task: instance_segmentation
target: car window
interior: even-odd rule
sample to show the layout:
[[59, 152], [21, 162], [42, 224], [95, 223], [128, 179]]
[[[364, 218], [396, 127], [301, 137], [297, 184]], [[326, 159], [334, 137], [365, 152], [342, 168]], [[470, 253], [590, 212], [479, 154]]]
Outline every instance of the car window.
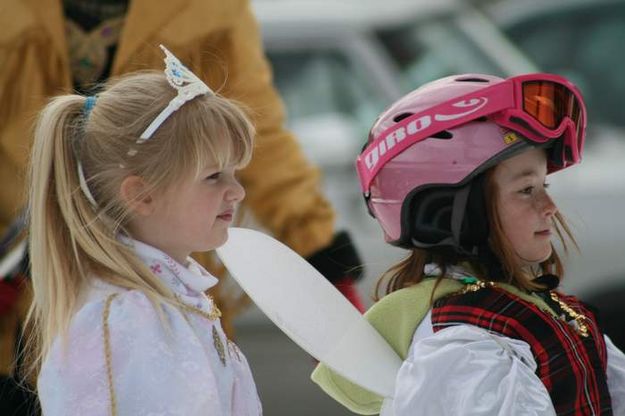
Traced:
[[346, 163], [350, 166], [365, 140], [372, 122], [383, 109], [386, 104], [372, 84], [375, 80], [345, 54], [339, 50], [325, 49], [287, 49], [283, 50], [268, 50], [267, 55], [273, 67], [275, 83], [284, 101], [287, 110], [288, 126], [296, 133], [309, 157], [323, 165], [332, 164], [335, 158], [337, 163]]
[[622, 74], [625, 66], [625, 55], [623, 51], [623, 42], [625, 38], [625, 4], [600, 5], [589, 3], [591, 7], [571, 10], [561, 10], [557, 13], [531, 17], [508, 28], [507, 32], [514, 41], [547, 72], [559, 73], [568, 77], [580, 87], [587, 103], [590, 122], [604, 123], [625, 126], [625, 121], [622, 100], [625, 95], [625, 78]]
[[359, 119], [364, 116], [375, 114], [383, 106], [369, 82], [346, 56], [339, 51], [325, 50], [317, 50], [293, 51], [269, 51], [268, 56], [273, 66], [275, 82], [285, 102], [289, 113], [289, 117], [294, 119], [316, 115], [321, 113], [336, 112]]
[[500, 67], [466, 36], [454, 23], [453, 18], [441, 18], [427, 23], [411, 24], [391, 29], [383, 30], [378, 33], [379, 38], [399, 65], [402, 73], [402, 87], [405, 91], [409, 91], [427, 82], [449, 75], [468, 72], [483, 73], [504, 76]]

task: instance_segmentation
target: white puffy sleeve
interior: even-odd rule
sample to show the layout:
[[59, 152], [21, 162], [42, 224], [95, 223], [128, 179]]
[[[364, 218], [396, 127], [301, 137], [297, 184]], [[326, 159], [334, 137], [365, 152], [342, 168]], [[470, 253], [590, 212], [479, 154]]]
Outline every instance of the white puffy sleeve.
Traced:
[[612, 342], [609, 337], [605, 336], [605, 340], [607, 349], [607, 381], [612, 401], [612, 409], [614, 415], [625, 415], [625, 354], [616, 347]]
[[[214, 348], [206, 348], [185, 317], [172, 307], [164, 306], [164, 316], [169, 325], [169, 330], [163, 326], [153, 306], [143, 294], [131, 290], [112, 299], [108, 321], [111, 347], [110, 360], [114, 394], [117, 404], [117, 415], [229, 415], [231, 403], [225, 403], [218, 393], [221, 389], [219, 383], [232, 383], [232, 372], [226, 372]], [[103, 313], [105, 300], [86, 304], [75, 316], [70, 327], [66, 345], [57, 340], [45, 361], [38, 382], [38, 386], [43, 413], [47, 416], [70, 416], [74, 415], [107, 416], [111, 414], [111, 402], [103, 335]]]
[[[454, 416], [467, 414], [490, 416], [532, 415], [549, 416], [556, 414], [546, 388], [535, 374], [536, 365], [528, 343], [492, 334], [480, 328], [467, 325], [458, 325], [421, 338], [418, 330], [408, 355], [398, 373], [393, 411], [395, 416], [422, 415]], [[431, 326], [429, 314], [423, 322]]]

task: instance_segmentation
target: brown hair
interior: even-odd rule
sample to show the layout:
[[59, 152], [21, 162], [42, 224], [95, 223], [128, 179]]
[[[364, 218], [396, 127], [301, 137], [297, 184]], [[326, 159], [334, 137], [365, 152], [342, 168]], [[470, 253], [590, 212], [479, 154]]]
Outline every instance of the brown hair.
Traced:
[[[490, 248], [501, 264], [503, 270], [503, 276], [489, 276], [487, 268], [477, 259], [457, 254], [453, 250], [446, 248], [421, 249], [413, 248], [408, 257], [393, 266], [381, 276], [376, 285], [375, 294], [376, 301], [382, 295], [390, 293], [400, 289], [412, 286], [422, 281], [425, 276], [424, 267], [427, 263], [432, 263], [438, 266], [441, 272], [437, 279], [437, 285], [446, 274], [447, 268], [452, 265], [463, 263], [479, 280], [502, 281], [527, 291], [542, 289], [540, 285], [531, 280], [539, 274], [554, 274], [560, 277], [564, 276], [564, 268], [561, 259], [552, 243], [551, 257], [537, 265], [539, 270], [526, 271], [518, 261], [516, 255], [504, 233], [497, 209], [499, 191], [493, 178], [495, 166], [483, 173], [486, 177], [484, 195], [486, 203], [486, 214], [488, 218]], [[554, 227], [565, 253], [568, 253], [567, 238], [579, 250], [575, 239], [564, 217], [560, 212], [556, 212], [553, 218]], [[381, 291], [386, 281], [385, 292]]]

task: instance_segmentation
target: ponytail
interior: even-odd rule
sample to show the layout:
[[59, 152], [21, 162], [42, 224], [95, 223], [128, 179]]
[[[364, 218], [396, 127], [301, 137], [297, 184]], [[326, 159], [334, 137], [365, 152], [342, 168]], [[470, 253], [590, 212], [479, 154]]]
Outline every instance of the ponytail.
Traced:
[[155, 305], [165, 300], [176, 302], [171, 292], [147, 268], [130, 249], [117, 240], [116, 235], [122, 228], [123, 214], [114, 219], [106, 215], [107, 207], [116, 203], [93, 205], [81, 189], [78, 171], [78, 158], [85, 135], [86, 118], [83, 110], [86, 98], [78, 95], [67, 95], [52, 99], [40, 114], [36, 124], [29, 175], [29, 204], [28, 208], [30, 257], [33, 288], [33, 301], [27, 317], [27, 350], [30, 363], [28, 370], [30, 379], [38, 374], [42, 362], [56, 336], [65, 334], [78, 305], [80, 295], [90, 283], [92, 273], [114, 285], [129, 289], [141, 289]]
[[[80, 278], [83, 274], [78, 271], [79, 263], [75, 261], [76, 253], [75, 241], [71, 238], [70, 229], [65, 219], [68, 215], [68, 211], [74, 211], [75, 199], [73, 183], [76, 179], [72, 169], [76, 166], [73, 154], [73, 143], [79, 134], [81, 109], [85, 98], [76, 95], [60, 96], [52, 100], [40, 114], [36, 126], [29, 175], [29, 202], [28, 209], [30, 258], [34, 297], [27, 319], [30, 337], [36, 337], [27, 345], [49, 346], [53, 335], [63, 328], [68, 326], [70, 314], [66, 312], [74, 309], [78, 293], [83, 283]], [[39, 363], [43, 355], [47, 353], [46, 348], [31, 356], [34, 363]]]

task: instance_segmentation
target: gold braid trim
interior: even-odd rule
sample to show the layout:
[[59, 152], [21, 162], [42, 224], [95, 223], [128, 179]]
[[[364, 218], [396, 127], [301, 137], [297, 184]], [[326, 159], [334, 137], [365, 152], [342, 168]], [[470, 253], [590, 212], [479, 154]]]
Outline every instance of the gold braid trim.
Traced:
[[[213, 298], [207, 294], [208, 299], [211, 301], [212, 305], [211, 311], [208, 313], [200, 309], [181, 303], [177, 305], [180, 308], [183, 315], [194, 332], [193, 326], [186, 315], [188, 313], [198, 315], [210, 321], [218, 320], [222, 315], [220, 310], [216, 305]], [[213, 324], [212, 331], [213, 343], [222, 365], [226, 366], [226, 349], [215, 326]], [[228, 342], [230, 341], [226, 338]]]
[[183, 311], [201, 316], [211, 321], [218, 320], [222, 315], [214, 300], [211, 296], [207, 295], [207, 298], [211, 301], [212, 305], [211, 311], [208, 313], [198, 308], [193, 307], [180, 302], [176, 306], [183, 310]]
[[[111, 294], [106, 298], [103, 314], [103, 330], [105, 358], [111, 405], [111, 416], [117, 416], [117, 405], [113, 382], [112, 359], [110, 336], [110, 332], [108, 323], [108, 319], [110, 312], [111, 303], [118, 294]], [[217, 320], [221, 316], [221, 312], [215, 305], [213, 299], [209, 297], [212, 302], [213, 307], [209, 314], [199, 309], [182, 304], [178, 306], [185, 311], [199, 315], [211, 321]], [[223, 364], [225, 365], [225, 355], [223, 350], [223, 346], [219, 340], [220, 349], [215, 341], [219, 356]], [[215, 336], [215, 329], [213, 326], [213, 336]]]
[[112, 358], [110, 338], [110, 333], [108, 323], [108, 319], [110, 312], [110, 307], [113, 300], [118, 294], [112, 294], [107, 297], [104, 308], [103, 315], [103, 330], [104, 340], [105, 358], [106, 364], [111, 406], [111, 416], [117, 416], [117, 408], [116, 399], [113, 382], [112, 363]]
[[465, 294], [471, 292], [476, 292], [482, 289], [489, 287], [489, 288], [496, 287], [495, 283], [491, 281], [485, 281], [477, 280], [476, 282], [468, 284], [464, 286], [460, 293]]
[[[578, 334], [583, 337], [589, 337], [589, 332], [588, 327], [585, 322], [589, 319], [584, 315], [576, 311], [571, 307], [559, 298], [555, 291], [550, 291], [549, 294], [551, 299], [558, 304], [563, 311], [575, 322], [575, 329]], [[487, 288], [495, 288], [499, 286], [496, 283], [491, 281], [483, 281], [477, 280], [464, 286], [459, 293], [464, 294], [471, 292], [475, 292]], [[564, 317], [560, 317], [560, 320], [568, 323]]]
[[558, 297], [558, 296], [555, 292], [551, 291], [550, 294], [551, 299], [557, 303], [558, 303], [562, 310], [570, 316], [575, 322], [576, 328], [578, 333], [583, 337], [589, 337], [589, 332], [588, 327], [585, 322], [588, 318], [584, 315], [576, 311]]

